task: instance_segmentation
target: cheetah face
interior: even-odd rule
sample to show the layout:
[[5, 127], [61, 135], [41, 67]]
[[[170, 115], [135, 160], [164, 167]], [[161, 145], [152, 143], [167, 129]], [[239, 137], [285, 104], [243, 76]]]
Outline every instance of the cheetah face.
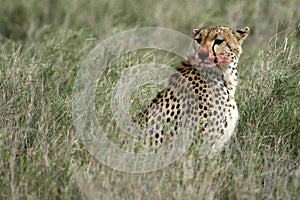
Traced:
[[210, 67], [214, 66], [221, 67], [228, 67], [232, 63], [237, 63], [238, 60], [242, 52], [242, 44], [244, 40], [248, 35], [251, 30], [247, 27], [239, 30], [233, 31], [232, 29], [222, 26], [216, 26], [218, 27], [203, 29], [194, 29], [193, 31], [194, 35], [194, 39], [198, 45], [196, 53], [195, 58], [196, 65], [203, 67]]

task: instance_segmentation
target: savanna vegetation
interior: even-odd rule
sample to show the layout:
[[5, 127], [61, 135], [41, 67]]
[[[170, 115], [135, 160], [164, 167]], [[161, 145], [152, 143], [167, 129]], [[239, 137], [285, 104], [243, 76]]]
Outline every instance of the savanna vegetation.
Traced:
[[[300, 0], [280, 1], [263, 0], [251, 1], [216, 0], [212, 1], [178, 1], [164, 0], [157, 2], [150, 1], [84, 0], [44, 0], [2, 0], [0, 8], [0, 199], [299, 199], [300, 193], [300, 33]], [[183, 181], [181, 175], [181, 161], [176, 162], [165, 168], [150, 173], [136, 174], [117, 171], [102, 164], [89, 153], [78, 136], [72, 115], [72, 93], [75, 79], [82, 62], [95, 46], [111, 35], [137, 27], [165, 27], [192, 36], [191, 32], [193, 28], [210, 26], [224, 25], [234, 28], [251, 27], [251, 33], [245, 42], [239, 68], [239, 84], [236, 92], [240, 115], [236, 136], [215, 162], [203, 162], [197, 176], [187, 181]], [[134, 63], [153, 61], [151, 53], [135, 54], [119, 62], [115, 60], [112, 64], [116, 67], [129, 66]], [[99, 83], [98, 99], [109, 99], [102, 91], [118, 80], [118, 73], [112, 70], [107, 72], [109, 82]], [[168, 60], [170, 56], [164, 56], [162, 60], [174, 64], [174, 60]]]

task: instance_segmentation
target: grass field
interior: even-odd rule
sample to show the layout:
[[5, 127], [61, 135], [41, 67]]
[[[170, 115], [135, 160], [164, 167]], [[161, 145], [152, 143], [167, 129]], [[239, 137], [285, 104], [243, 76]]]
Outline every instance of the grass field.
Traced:
[[[48, 0], [44, 1], [32, 0], [2, 0], [0, 10], [0, 176], [0, 199], [300, 199], [300, 193], [300, 12], [300, 0], [280, 1], [263, 0], [251, 1], [188, 1], [190, 2], [165, 0], [155, 3], [151, 1], [84, 0]], [[236, 136], [220, 157], [214, 162], [203, 160], [197, 177], [184, 182], [180, 173], [182, 169], [182, 160], [176, 161], [168, 167], [154, 172], [139, 174], [134, 174], [117, 171], [103, 165], [91, 156], [77, 135], [72, 116], [72, 94], [74, 82], [82, 61], [97, 44], [111, 35], [137, 27], [164, 27], [190, 35], [193, 28], [222, 24], [235, 28], [251, 27], [251, 34], [244, 43], [244, 52], [241, 58], [239, 68], [239, 83], [237, 91], [237, 99], [240, 115]], [[115, 61], [115, 66], [129, 66], [133, 63], [145, 62], [152, 59], [151, 55], [135, 55], [121, 62]], [[113, 71], [108, 79], [115, 83], [117, 77]], [[104, 82], [100, 91], [108, 87], [110, 82]], [[107, 96], [100, 92], [98, 98], [106, 100]], [[174, 63], [165, 58], [167, 63]]]

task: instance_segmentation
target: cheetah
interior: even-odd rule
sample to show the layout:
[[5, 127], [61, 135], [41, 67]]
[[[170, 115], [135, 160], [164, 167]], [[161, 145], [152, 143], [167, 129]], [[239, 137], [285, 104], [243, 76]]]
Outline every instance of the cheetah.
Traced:
[[212, 28], [198, 29], [193, 29], [194, 39], [194, 53], [186, 59], [176, 68], [176, 72], [171, 75], [166, 88], [159, 92], [143, 112], [139, 113], [137, 121], [144, 131], [147, 137], [144, 141], [144, 145], [156, 149], [160, 148], [163, 144], [170, 142], [175, 138], [177, 134], [184, 134], [181, 130], [184, 123], [188, 123], [187, 128], [194, 132], [193, 139], [193, 143], [201, 142], [209, 144], [209, 152], [219, 152], [234, 134], [239, 115], [237, 105], [234, 97], [238, 79], [237, 69], [238, 61], [242, 52], [242, 44], [244, 40], [250, 32], [250, 28], [246, 27], [235, 31], [225, 26], [217, 26]]

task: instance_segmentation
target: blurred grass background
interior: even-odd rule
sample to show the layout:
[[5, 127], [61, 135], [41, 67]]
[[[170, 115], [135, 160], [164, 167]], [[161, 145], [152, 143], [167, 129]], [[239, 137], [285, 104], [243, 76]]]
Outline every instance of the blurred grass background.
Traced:
[[[300, 103], [300, 32], [300, 0], [280, 1], [263, 0], [251, 1], [177, 1], [165, 0], [155, 3], [151, 1], [84, 0], [44, 0], [2, 0], [0, 8], [0, 178], [0, 199], [233, 199], [297, 199], [300, 195], [300, 136], [300, 116], [299, 111]], [[237, 92], [237, 97], [240, 113], [237, 135], [216, 164], [204, 163], [197, 176], [185, 184], [178, 172], [182, 171], [180, 161], [160, 171], [144, 174], [130, 174], [116, 171], [100, 164], [87, 152], [77, 136], [73, 124], [71, 113], [71, 97], [73, 84], [81, 62], [90, 51], [101, 41], [113, 34], [137, 27], [144, 27], [148, 26], [169, 28], [190, 35], [193, 28], [210, 26], [224, 25], [234, 28], [251, 27], [251, 34], [244, 43], [244, 53], [240, 62], [239, 73], [240, 80]], [[129, 61], [135, 63], [140, 59], [136, 57]]]

